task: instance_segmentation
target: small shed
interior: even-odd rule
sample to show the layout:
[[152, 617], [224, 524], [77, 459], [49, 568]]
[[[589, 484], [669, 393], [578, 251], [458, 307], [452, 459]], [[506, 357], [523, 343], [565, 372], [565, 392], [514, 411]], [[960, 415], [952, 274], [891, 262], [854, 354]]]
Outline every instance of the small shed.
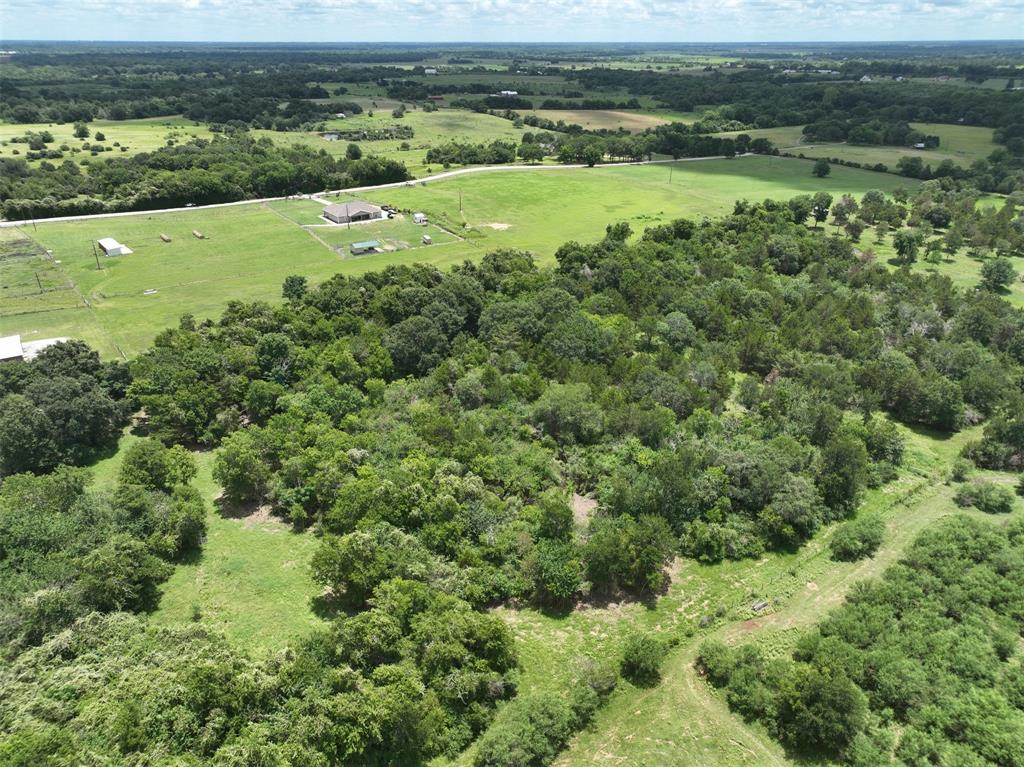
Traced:
[[133, 251], [113, 238], [107, 237], [99, 239], [97, 243], [106, 256], [130, 255]]
[[359, 255], [376, 252], [380, 247], [380, 243], [376, 240], [370, 240], [366, 241], [353, 243], [350, 246], [350, 250], [353, 255]]
[[423, 225], [428, 223], [428, 218], [426, 214], [421, 212], [415, 212], [412, 217], [413, 223]]
[[422, 237], [422, 243], [425, 245], [431, 245], [433, 242], [431, 235], [425, 233]]

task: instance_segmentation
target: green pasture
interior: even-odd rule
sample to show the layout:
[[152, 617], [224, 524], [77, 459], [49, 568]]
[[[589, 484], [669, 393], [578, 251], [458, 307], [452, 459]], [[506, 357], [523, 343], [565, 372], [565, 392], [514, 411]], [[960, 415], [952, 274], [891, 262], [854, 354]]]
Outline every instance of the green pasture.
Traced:
[[[338, 272], [356, 274], [384, 268], [387, 264], [425, 262], [444, 268], [508, 246], [533, 251], [541, 262], [550, 262], [556, 249], [568, 240], [595, 242], [608, 224], [627, 220], [636, 231], [677, 218], [719, 214], [731, 210], [736, 199], [784, 198], [820, 190], [859, 195], [871, 188], [886, 190], [913, 182], [890, 175], [837, 167], [827, 179], [814, 178], [808, 161], [784, 158], [748, 157], [731, 160], [678, 162], [666, 164], [568, 169], [491, 171], [361, 194], [365, 199], [393, 204], [402, 210], [427, 212], [433, 222], [466, 238], [452, 242], [432, 227], [436, 244], [356, 257], [340, 256], [333, 248], [351, 242], [342, 231], [370, 240], [369, 229], [302, 226], [319, 222], [319, 202], [299, 200], [69, 222], [42, 223], [18, 230], [52, 253], [62, 276], [75, 288], [69, 305], [28, 313], [16, 305], [0, 304], [0, 334], [21, 333], [28, 340], [63, 335], [85, 339], [107, 357], [133, 356], [146, 348], [156, 334], [188, 312], [200, 319], [219, 316], [228, 300], [278, 300], [285, 276], [302, 273], [315, 284]], [[94, 241], [112, 236], [135, 251], [132, 255], [107, 258], [93, 254]], [[419, 240], [396, 234], [389, 239], [413, 243]], [[199, 241], [191, 233], [195, 228], [208, 238]], [[161, 232], [173, 238], [169, 244], [160, 240]], [[458, 212], [460, 191], [463, 199], [463, 213]]]
[[[986, 258], [972, 257], [968, 248], [962, 248], [954, 255], [950, 255], [943, 251], [940, 259], [936, 264], [924, 260], [924, 252], [922, 247], [917, 259], [910, 267], [913, 271], [938, 274], [947, 277], [960, 289], [969, 290], [977, 288], [981, 281], [981, 270], [987, 260], [996, 257], [992, 254]], [[877, 260], [892, 269], [902, 268], [896, 260], [897, 254], [893, 246], [891, 232], [879, 243], [875, 228], [869, 228], [863, 233], [857, 246], [862, 250], [873, 252]], [[1000, 295], [1014, 306], [1024, 308], [1024, 283], [1020, 278], [1024, 273], [1024, 259], [1016, 258], [1010, 259], [1018, 273], [1018, 278]]]
[[[0, 122], [0, 157], [15, 157], [15, 150], [23, 157], [29, 149], [26, 143], [11, 143], [10, 139], [30, 132], [50, 131], [55, 140], [47, 145], [47, 149], [60, 149], [62, 144], [69, 145], [69, 150], [64, 152], [64, 159], [97, 161], [152, 151], [163, 146], [171, 139], [183, 144], [195, 137], [208, 138], [213, 135], [205, 125], [196, 125], [193, 121], [180, 117], [160, 117], [145, 119], [119, 121], [99, 120], [88, 123], [90, 138], [80, 139], [73, 137], [74, 125], [70, 123], [9, 124]], [[93, 156], [89, 149], [83, 149], [83, 144], [97, 144], [93, 137], [96, 132], [103, 132], [105, 140], [101, 144], [105, 147], [112, 147], [114, 151], [105, 151]], [[114, 146], [116, 141], [121, 147]]]
[[908, 181], [886, 174], [840, 167], [824, 180], [812, 176], [810, 162], [787, 158], [745, 157], [731, 160], [685, 161], [670, 164], [476, 173], [410, 186], [364, 193], [367, 199], [428, 213], [432, 219], [457, 232], [461, 227], [475, 246], [488, 250], [505, 247], [533, 250], [543, 260], [549, 260], [557, 248], [568, 240], [596, 241], [608, 224], [627, 220], [636, 231], [680, 217], [712, 216], [731, 211], [737, 198], [759, 201], [766, 198], [786, 199], [799, 194], [827, 191], [835, 195], [847, 192], [859, 195], [873, 188], [889, 191]]
[[717, 135], [734, 136], [744, 132], [754, 138], [767, 138], [781, 150], [814, 158], [821, 157], [834, 158], [871, 165], [882, 163], [894, 171], [900, 158], [907, 156], [919, 156], [925, 164], [930, 164], [934, 167], [945, 160], [951, 160], [959, 165], [967, 166], [976, 160], [984, 158], [1000, 146], [993, 141], [993, 129], [980, 127], [931, 123], [911, 123], [913, 127], [927, 134], [940, 136], [940, 145], [937, 149], [919, 150], [907, 147], [861, 145], [842, 143], [803, 143], [803, 126], [794, 126], [723, 133]]
[[[60, 268], [86, 303], [85, 309], [59, 312], [51, 321], [48, 313], [16, 313], [17, 307], [0, 307], [0, 333], [20, 333], [28, 339], [64, 334], [85, 339], [108, 358], [122, 354], [130, 356], [142, 351], [162, 328], [176, 325], [183, 312], [203, 317], [217, 317], [228, 300], [278, 299], [283, 279], [290, 274], [304, 274], [317, 282], [336, 272], [339, 258], [300, 227], [260, 205], [244, 205], [164, 214], [146, 214], [72, 222], [44, 224], [22, 230], [61, 261]], [[135, 251], [130, 255], [106, 257], [93, 251], [96, 239], [111, 236]], [[171, 236], [171, 243], [161, 242], [160, 233]], [[194, 238], [192, 231], [199, 230], [207, 239]], [[76, 321], [82, 322], [81, 331], [74, 327]]]

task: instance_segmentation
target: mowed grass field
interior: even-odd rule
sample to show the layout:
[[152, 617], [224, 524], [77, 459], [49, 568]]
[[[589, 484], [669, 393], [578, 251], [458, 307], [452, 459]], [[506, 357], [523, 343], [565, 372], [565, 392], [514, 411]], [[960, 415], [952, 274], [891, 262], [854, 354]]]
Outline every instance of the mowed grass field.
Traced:
[[[87, 124], [91, 137], [83, 139], [74, 138], [74, 123], [5, 124], [0, 122], [0, 157], [24, 156], [29, 146], [24, 143], [10, 143], [11, 138], [22, 136], [27, 132], [50, 131], [55, 141], [47, 145], [47, 149], [59, 149], [62, 144], [83, 150], [76, 153], [65, 151], [63, 159], [99, 161], [110, 158], [128, 156], [157, 149], [165, 145], [169, 139], [183, 144], [194, 137], [209, 138], [213, 135], [205, 125], [196, 125], [193, 121], [180, 117], [160, 117], [147, 119], [116, 121], [98, 120]], [[82, 149], [83, 144], [97, 144], [93, 137], [96, 132], [104, 133], [103, 147], [112, 147], [114, 151], [105, 151], [93, 157], [88, 149]], [[120, 147], [114, 146], [114, 142], [120, 143]], [[63, 160], [49, 161], [58, 163]]]
[[859, 195], [871, 188], [889, 192], [908, 181], [895, 176], [848, 168], [835, 168], [827, 179], [818, 179], [811, 174], [811, 162], [794, 159], [766, 157], [744, 157], [731, 160], [685, 161], [669, 164], [478, 173], [413, 186], [366, 193], [365, 198], [429, 213], [433, 219], [457, 231], [466, 223], [473, 247], [487, 250], [502, 247], [522, 248], [535, 252], [542, 261], [550, 259], [558, 247], [569, 240], [592, 242], [601, 238], [607, 224], [627, 220], [636, 231], [681, 217], [712, 216], [731, 211], [736, 200], [786, 199], [799, 194], [827, 191], [835, 195], [847, 192]]
[[835, 158], [871, 165], [882, 163], [894, 170], [899, 160], [905, 156], [919, 156], [925, 164], [930, 164], [934, 167], [947, 159], [966, 167], [976, 160], [984, 158], [1000, 146], [993, 141], [993, 130], [989, 128], [970, 126], [929, 123], [911, 123], [912, 127], [928, 135], [940, 136], [940, 145], [937, 149], [918, 150], [908, 147], [857, 145], [845, 143], [803, 143], [803, 126], [795, 126], [724, 133], [717, 135], [732, 136], [745, 133], [755, 138], [767, 138], [781, 150], [814, 158], [822, 157]]
[[[861, 194], [871, 188], [886, 190], [913, 182], [890, 175], [839, 167], [825, 180], [812, 176], [810, 162], [785, 158], [749, 157], [732, 160], [680, 162], [670, 165], [642, 165], [581, 169], [507, 170], [479, 173], [360, 195], [367, 199], [429, 214], [431, 220], [466, 239], [353, 258], [334, 249], [367, 230], [342, 228], [324, 240], [322, 229], [300, 225], [318, 223], [319, 204], [302, 200], [126, 216], [77, 222], [44, 223], [18, 230], [52, 255], [82, 301], [73, 306], [29, 313], [0, 305], [0, 334], [20, 333], [28, 340], [64, 335], [84, 339], [107, 357], [132, 356], [145, 349], [157, 333], [188, 313], [200, 319], [217, 317], [229, 300], [278, 300], [283, 279], [290, 274], [306, 275], [314, 285], [337, 272], [359, 274], [395, 263], [425, 262], [444, 268], [498, 248], [518, 248], [533, 251], [541, 262], [550, 262], [557, 247], [570, 240], [599, 241], [607, 224], [627, 220], [638, 234], [648, 226], [678, 218], [720, 214], [731, 210], [736, 199], [785, 198], [814, 191]], [[94, 255], [93, 242], [111, 236], [135, 251], [130, 255], [110, 258]], [[195, 228], [208, 238], [199, 241], [191, 233]], [[172, 243], [161, 242], [160, 233], [170, 235]], [[397, 229], [395, 240], [409, 242]], [[461, 190], [464, 212], [458, 210]]]

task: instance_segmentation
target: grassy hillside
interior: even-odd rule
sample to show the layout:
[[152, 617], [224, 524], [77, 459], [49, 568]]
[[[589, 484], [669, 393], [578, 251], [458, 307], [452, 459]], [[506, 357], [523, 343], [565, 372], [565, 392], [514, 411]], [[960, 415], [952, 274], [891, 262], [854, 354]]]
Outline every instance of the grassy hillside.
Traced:
[[[315, 284], [337, 272], [362, 273], [393, 263], [427, 262], [443, 268], [503, 246], [531, 250], [543, 261], [549, 261], [558, 247], [568, 240], [593, 241], [609, 222], [629, 221], [635, 230], [683, 216], [715, 215], [731, 210], [735, 199], [785, 198], [821, 190], [859, 194], [874, 187], [888, 191], [908, 181], [889, 175], [839, 167], [826, 179], [815, 179], [806, 160], [747, 156], [736, 160], [681, 162], [669, 165], [485, 172], [366, 194], [366, 198], [428, 213], [434, 221], [467, 238], [458, 242], [440, 233], [435, 245], [353, 258], [334, 249], [371, 230], [305, 228], [301, 225], [318, 223], [318, 203], [307, 200], [111, 218], [78, 222], [44, 223], [19, 230], [42, 250], [51, 250], [57, 279], [67, 279], [75, 292], [67, 295], [68, 303], [27, 313], [23, 306], [3, 304], [0, 308], [0, 334], [20, 333], [29, 339], [65, 335], [83, 338], [107, 356], [134, 355], [145, 348], [159, 330], [176, 323], [183, 313], [216, 318], [228, 300], [278, 299], [285, 276], [303, 273]], [[93, 254], [94, 240], [112, 236], [135, 251], [129, 256], [107, 258]], [[395, 231], [394, 240], [408, 242], [408, 232]], [[31, 277], [25, 272], [17, 279], [31, 288]], [[208, 239], [196, 240], [191, 231], [198, 230]], [[171, 236], [170, 244], [160, 240], [161, 233]], [[461, 192], [464, 212], [458, 213]]]

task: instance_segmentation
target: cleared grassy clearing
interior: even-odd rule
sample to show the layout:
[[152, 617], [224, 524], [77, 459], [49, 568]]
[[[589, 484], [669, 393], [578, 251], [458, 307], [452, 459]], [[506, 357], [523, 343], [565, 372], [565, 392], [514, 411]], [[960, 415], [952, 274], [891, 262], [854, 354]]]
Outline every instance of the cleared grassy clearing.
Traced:
[[[812, 176], [809, 162], [783, 158], [751, 157], [717, 161], [679, 162], [670, 166], [662, 165], [478, 173], [412, 186], [359, 194], [362, 198], [426, 212], [433, 222], [464, 236], [465, 240], [354, 258], [341, 258], [331, 247], [356, 240], [330, 240], [339, 229], [300, 226], [322, 222], [318, 217], [322, 206], [314, 201], [300, 200], [153, 215], [149, 214], [76, 222], [40, 223], [35, 231], [23, 230], [61, 261], [59, 268], [89, 304], [85, 308], [18, 314], [0, 312], [0, 331], [36, 338], [64, 335], [85, 339], [107, 356], [138, 354], [165, 327], [176, 325], [181, 315], [189, 312], [199, 318], [218, 317], [228, 300], [277, 300], [285, 276], [303, 273], [315, 284], [337, 272], [360, 274], [396, 263], [430, 262], [441, 269], [504, 246], [532, 250], [541, 262], [550, 262], [556, 249], [568, 240], [595, 241], [609, 223], [627, 220], [639, 234], [645, 227], [685, 216], [715, 215], [731, 210], [736, 199], [786, 198], [816, 191], [858, 194], [876, 187], [887, 191], [913, 182], [893, 176], [839, 167], [825, 180]], [[91, 246], [97, 238], [111, 236], [135, 250], [129, 256], [97, 259]], [[356, 239], [374, 239], [355, 225], [351, 231]], [[195, 239], [192, 229], [201, 231], [208, 239]], [[171, 244], [160, 241], [161, 232], [171, 236]], [[463, 198], [463, 214], [458, 213], [460, 190]]]
[[[918, 255], [918, 260], [909, 267], [914, 271], [939, 274], [948, 277], [958, 288], [969, 290], [977, 288], [981, 280], [981, 271], [987, 259], [972, 258], [967, 249], [963, 248], [953, 257], [943, 251], [941, 260], [937, 263], [931, 263], [923, 259], [923, 253]], [[888, 236], [880, 243], [876, 241], [876, 234], [873, 228], [865, 231], [858, 245], [863, 251], [871, 250], [879, 261], [894, 269], [902, 268], [896, 260], [896, 252], [892, 244], [892, 236]], [[1018, 278], [1000, 296], [1015, 306], [1024, 308], [1024, 283], [1019, 278], [1024, 272], [1024, 260], [1018, 258], [1010, 259], [1018, 273]]]
[[[106, 219], [38, 225], [34, 239], [53, 251], [62, 271], [89, 303], [89, 310], [106, 333], [98, 338], [87, 326], [80, 332], [67, 333], [110, 351], [110, 341], [130, 356], [145, 348], [160, 329], [175, 325], [182, 313], [216, 317], [230, 298], [243, 300], [279, 298], [282, 280], [289, 274], [306, 274], [316, 282], [333, 274], [339, 261], [333, 253], [298, 226], [262, 206], [250, 205], [151, 216], [146, 214]], [[24, 327], [45, 327], [51, 324], [47, 314], [3, 316], [0, 329], [21, 333]], [[95, 256], [93, 242], [109, 235], [132, 248], [132, 255], [113, 257]], [[208, 238], [200, 240], [191, 234], [195, 228]], [[169, 244], [160, 240], [161, 232], [173, 238]], [[57, 334], [44, 329], [42, 337]], [[156, 294], [144, 295], [146, 290], [156, 290]]]
[[[74, 137], [74, 127], [73, 123], [55, 124], [0, 124], [0, 148], [0, 157], [14, 157], [17, 150], [23, 158], [29, 146], [22, 143], [7, 143], [11, 138], [21, 136], [30, 131], [37, 132], [48, 131], [54, 136], [54, 142], [47, 144], [47, 149], [59, 149], [62, 144], [82, 150], [76, 153], [66, 151], [63, 158], [78, 161], [84, 158], [94, 162], [152, 151], [165, 145], [169, 138], [183, 144], [194, 137], [209, 138], [213, 135], [205, 125], [197, 125], [191, 120], [181, 117], [160, 117], [144, 119], [119, 121], [98, 120], [86, 124], [90, 131], [90, 138], [80, 139]], [[115, 150], [92, 156], [89, 149], [82, 149], [83, 143], [97, 144], [93, 137], [97, 131], [103, 133], [106, 140], [98, 143]], [[113, 142], [118, 142], [121, 146], [116, 148]], [[120, 147], [127, 148], [123, 153]]]
[[[173, 576], [163, 584], [159, 606], [150, 619], [159, 626], [193, 622], [197, 608], [203, 622], [220, 630], [240, 647], [260, 655], [276, 652], [325, 623], [312, 609], [312, 600], [322, 591], [311, 581], [309, 563], [318, 541], [310, 533], [296, 534], [285, 524], [262, 513], [240, 518], [221, 515], [216, 504], [221, 489], [212, 478], [213, 452], [196, 452], [199, 474], [194, 482], [208, 504], [208, 534], [202, 551], [192, 559], [176, 564]], [[126, 448], [140, 438], [126, 431], [115, 454], [91, 466], [93, 490], [114, 490]]]
[[70, 281], [44, 249], [24, 233], [16, 230], [4, 229], [0, 231], [0, 308], [0, 315], [85, 306]]
[[[473, 174], [415, 186], [365, 193], [366, 199], [393, 204], [404, 209], [421, 209], [433, 219], [458, 232], [464, 221], [471, 229], [476, 246], [484, 248], [513, 247], [535, 251], [542, 261], [550, 259], [556, 249], [568, 240], [595, 241], [609, 223], [628, 220], [638, 233], [648, 226], [682, 217], [718, 214], [731, 211], [736, 199], [786, 199], [794, 195], [822, 191], [860, 194], [874, 187], [889, 191], [907, 180], [857, 169], [837, 168], [826, 180], [812, 176], [810, 162], [787, 158], [747, 157], [736, 159], [583, 169]], [[458, 210], [461, 191], [462, 213]]]

